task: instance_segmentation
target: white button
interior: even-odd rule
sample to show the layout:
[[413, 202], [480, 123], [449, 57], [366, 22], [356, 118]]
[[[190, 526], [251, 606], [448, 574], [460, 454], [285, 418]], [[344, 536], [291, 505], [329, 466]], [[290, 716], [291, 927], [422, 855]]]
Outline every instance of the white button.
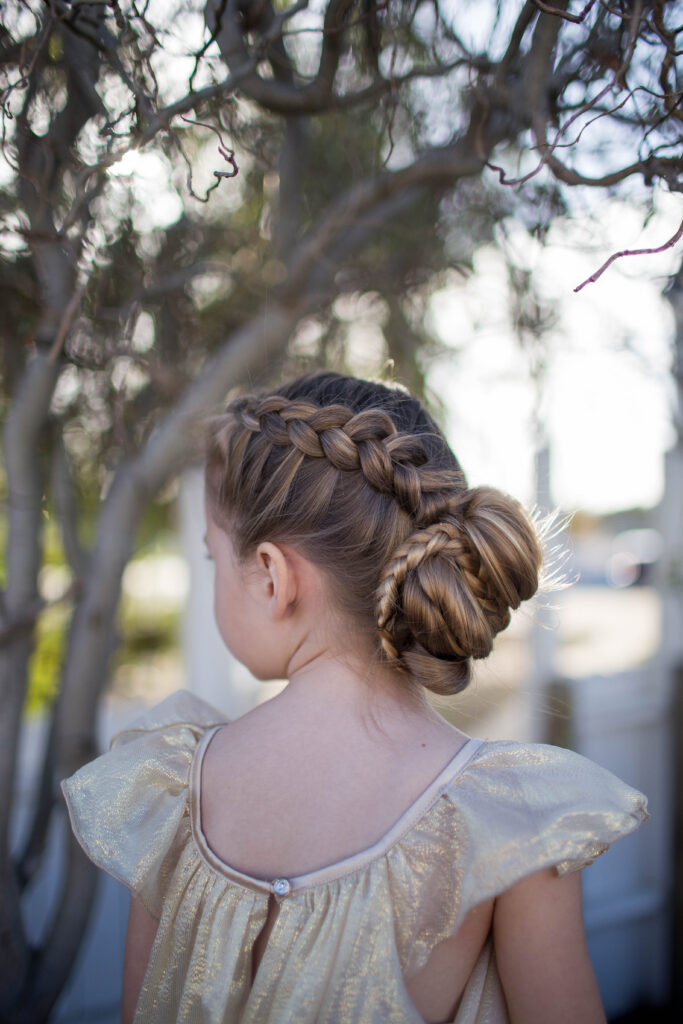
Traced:
[[280, 878], [274, 880], [272, 884], [273, 891], [276, 896], [283, 898], [289, 895], [291, 891], [291, 883], [286, 879]]

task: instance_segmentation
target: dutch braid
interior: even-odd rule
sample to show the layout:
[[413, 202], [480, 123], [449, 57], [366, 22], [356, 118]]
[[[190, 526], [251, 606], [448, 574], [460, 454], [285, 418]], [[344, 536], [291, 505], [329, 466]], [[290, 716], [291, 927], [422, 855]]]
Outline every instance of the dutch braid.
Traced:
[[342, 471], [360, 471], [369, 485], [378, 492], [393, 496], [403, 510], [412, 516], [420, 518], [424, 494], [453, 489], [454, 482], [462, 480], [460, 473], [420, 471], [418, 463], [426, 458], [419, 436], [399, 433], [391, 417], [381, 410], [374, 409], [358, 412], [339, 404], [321, 407], [306, 401], [288, 399], [280, 395], [271, 395], [254, 404], [246, 400], [235, 407], [236, 418], [243, 427], [253, 432], [259, 432], [273, 445], [281, 447], [291, 446], [303, 456], [325, 459], [336, 469]]

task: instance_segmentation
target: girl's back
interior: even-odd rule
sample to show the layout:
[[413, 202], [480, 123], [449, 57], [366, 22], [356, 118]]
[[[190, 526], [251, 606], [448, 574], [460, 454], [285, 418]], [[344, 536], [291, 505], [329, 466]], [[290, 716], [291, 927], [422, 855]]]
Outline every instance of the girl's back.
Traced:
[[[379, 732], [376, 707], [373, 722], [363, 716], [362, 694], [347, 708], [342, 703], [349, 690], [327, 680], [315, 687], [325, 694], [318, 707], [289, 690], [215, 733], [204, 759], [201, 777], [201, 818], [205, 840], [220, 860], [247, 874], [268, 880], [333, 868], [342, 861], [378, 844], [409, 812], [421, 796], [469, 740], [437, 715], [425, 715], [409, 705], [396, 714], [394, 702], [387, 704]], [[426, 1021], [450, 1020], [489, 931], [493, 907], [490, 899], [471, 913], [455, 939], [445, 942], [407, 987], [413, 1002]], [[280, 908], [273, 896], [266, 923], [255, 945], [252, 968], [255, 974], [262, 959]]]

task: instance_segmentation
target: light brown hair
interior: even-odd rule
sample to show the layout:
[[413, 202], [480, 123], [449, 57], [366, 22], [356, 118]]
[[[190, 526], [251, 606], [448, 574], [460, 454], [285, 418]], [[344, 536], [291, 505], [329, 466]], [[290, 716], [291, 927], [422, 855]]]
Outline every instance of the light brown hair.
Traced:
[[510, 622], [510, 611], [537, 592], [543, 550], [530, 516], [516, 500], [492, 488], [468, 488], [456, 458], [421, 402], [401, 389], [331, 373], [305, 376], [271, 392], [236, 399], [212, 422], [207, 435], [206, 490], [216, 522], [228, 530], [241, 558], [263, 541], [289, 543], [328, 574], [335, 603], [373, 643], [380, 657], [413, 682], [440, 694], [454, 694], [469, 682], [471, 659], [489, 655], [495, 635]]

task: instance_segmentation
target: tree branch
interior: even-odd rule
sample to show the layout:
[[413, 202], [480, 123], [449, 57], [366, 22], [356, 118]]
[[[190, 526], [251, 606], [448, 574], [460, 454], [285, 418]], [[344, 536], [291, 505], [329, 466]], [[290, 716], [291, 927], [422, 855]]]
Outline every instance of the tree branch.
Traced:
[[[561, 20], [540, 16], [536, 24], [529, 51], [523, 62], [521, 88], [515, 104], [523, 111], [548, 113], [548, 81], [561, 24]], [[566, 7], [568, 0], [558, 0], [562, 7]]]
[[500, 61], [496, 70], [496, 75], [495, 79], [496, 85], [501, 86], [510, 69], [518, 59], [521, 45], [528, 28], [536, 16], [533, 3], [529, 0], [524, 5], [513, 28], [508, 46], [505, 53]]
[[654, 177], [658, 176], [668, 181], [672, 188], [676, 187], [675, 182], [672, 183], [671, 171], [676, 172], [679, 176], [683, 170], [683, 158], [664, 158], [653, 156], [635, 162], [617, 170], [598, 177], [589, 177], [567, 167], [554, 156], [548, 156], [547, 161], [548, 166], [557, 179], [569, 185], [583, 185], [593, 187], [609, 187], [637, 173], [642, 173], [646, 182], [650, 182]]
[[543, 2], [543, 0], [531, 0], [534, 6], [538, 8], [540, 11], [567, 21], [575, 23], [581, 23], [594, 5], [597, 0], [588, 0], [580, 14], [576, 15], [570, 13], [553, 5]]
[[281, 292], [282, 301], [291, 301], [342, 230], [354, 225], [376, 205], [402, 192], [427, 187], [445, 187], [453, 184], [459, 179], [477, 174], [485, 162], [477, 152], [472, 135], [468, 136], [449, 146], [429, 150], [407, 167], [399, 171], [382, 173], [348, 191], [332, 204], [327, 213], [319, 222], [313, 235], [303, 241], [293, 254], [289, 274]]
[[[355, 0], [330, 0], [326, 9], [322, 33], [322, 47], [317, 75], [308, 85], [301, 87], [277, 77], [265, 80], [254, 71], [244, 78], [241, 87], [244, 94], [264, 108], [274, 113], [303, 115], [320, 111], [328, 107], [336, 74], [344, 43], [344, 31]], [[231, 71], [258, 60], [258, 49], [267, 52], [270, 41], [278, 36], [281, 24], [286, 16], [292, 17], [294, 10], [286, 11], [272, 19], [268, 32], [260, 39], [256, 54], [250, 54], [245, 42], [239, 16], [242, 6], [238, 0], [209, 0], [206, 10], [207, 26], [217, 42], [227, 66]], [[217, 25], [217, 9], [223, 8], [222, 17]], [[247, 6], [247, 16], [252, 13], [253, 3]]]
[[54, 784], [54, 761], [55, 743], [54, 714], [51, 713], [47, 740], [43, 751], [41, 772], [38, 781], [38, 786], [32, 810], [32, 822], [26, 842], [17, 862], [17, 874], [19, 886], [24, 889], [40, 869], [55, 805]]
[[[66, 849], [66, 875], [52, 929], [47, 940], [33, 960], [30, 980], [24, 1004], [13, 1011], [12, 1024], [33, 1024], [37, 1021], [46, 1021], [62, 990], [66, 979], [72, 971], [92, 909], [98, 877], [98, 870], [81, 849], [69, 828], [68, 835], [63, 838]], [[63, 819], [62, 824], [63, 829], [66, 824]]]
[[578, 292], [584, 288], [587, 284], [595, 282], [616, 260], [624, 257], [657, 254], [673, 247], [683, 235], [683, 220], [677, 230], [671, 238], [660, 246], [633, 250], [624, 250], [614, 253], [603, 263], [599, 269], [592, 274], [580, 284], [574, 288], [574, 292]]
[[74, 490], [74, 484], [68, 456], [61, 433], [61, 424], [56, 424], [56, 428], [53, 432], [51, 477], [52, 493], [56, 512], [60, 527], [63, 547], [66, 559], [76, 580], [84, 579], [87, 575], [89, 564], [89, 555], [81, 544], [78, 533], [78, 510]]

